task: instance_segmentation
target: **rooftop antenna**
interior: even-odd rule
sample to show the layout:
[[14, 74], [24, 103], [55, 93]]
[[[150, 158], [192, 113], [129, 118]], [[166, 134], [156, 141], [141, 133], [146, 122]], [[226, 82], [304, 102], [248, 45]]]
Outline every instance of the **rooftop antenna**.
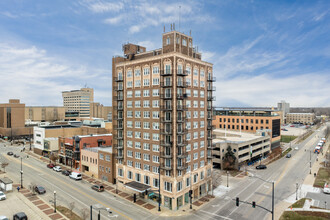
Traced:
[[173, 23], [173, 30], [175, 30], [175, 23]]
[[179, 7], [179, 33], [180, 31], [180, 23], [181, 9], [181, 4]]

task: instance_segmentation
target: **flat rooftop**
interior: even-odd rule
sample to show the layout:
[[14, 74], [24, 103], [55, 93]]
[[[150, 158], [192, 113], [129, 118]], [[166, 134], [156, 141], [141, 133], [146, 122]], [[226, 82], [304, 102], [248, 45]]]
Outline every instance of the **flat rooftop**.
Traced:
[[[212, 140], [213, 144], [218, 143], [229, 143], [227, 142], [234, 143], [242, 143], [247, 141], [251, 141], [259, 138], [266, 137], [264, 136], [258, 135], [254, 133], [252, 133], [242, 132], [229, 130], [225, 131], [225, 129], [216, 129], [214, 130], [213, 131], [213, 135], [214, 133], [217, 137], [217, 138]], [[226, 136], [225, 138], [225, 134], [230, 136]], [[221, 135], [217, 135], [220, 133], [221, 133]], [[236, 136], [231, 136], [231, 135], [235, 135]], [[265, 131], [266, 133], [266, 130]]]
[[90, 152], [95, 152], [95, 153], [99, 151], [108, 152], [108, 153], [112, 153], [112, 146], [105, 146], [103, 147], [95, 147], [83, 148], [83, 150], [92, 151]]

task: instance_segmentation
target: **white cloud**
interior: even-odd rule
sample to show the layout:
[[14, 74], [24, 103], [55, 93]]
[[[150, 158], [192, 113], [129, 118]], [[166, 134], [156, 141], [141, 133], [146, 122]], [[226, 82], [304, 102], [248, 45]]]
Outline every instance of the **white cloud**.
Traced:
[[108, 24], [112, 24], [114, 25], [119, 23], [123, 21], [124, 16], [122, 15], [120, 15], [115, 17], [109, 18], [104, 20], [104, 23]]
[[115, 12], [117, 12], [123, 9], [124, 5], [122, 2], [118, 2], [118, 1], [111, 2], [99, 0], [89, 0], [80, 2], [90, 10], [95, 13]]
[[325, 79], [324, 73], [310, 73], [307, 74], [277, 78], [269, 75], [247, 76], [236, 77], [231, 79], [227, 79], [218, 80], [215, 84], [217, 89], [214, 93], [217, 99], [215, 103], [218, 106], [225, 106], [232, 102], [240, 103], [241, 106], [275, 106], [278, 101], [285, 100], [291, 104], [291, 106], [328, 106], [330, 102], [330, 98], [328, 94], [330, 94], [329, 79]]

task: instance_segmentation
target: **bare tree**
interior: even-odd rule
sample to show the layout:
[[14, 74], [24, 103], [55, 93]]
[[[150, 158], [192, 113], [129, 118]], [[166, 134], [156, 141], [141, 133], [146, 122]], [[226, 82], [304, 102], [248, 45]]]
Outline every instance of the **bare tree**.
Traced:
[[89, 217], [89, 213], [87, 208], [83, 208], [82, 210], [81, 208], [81, 218], [84, 220], [85, 220]]
[[70, 211], [70, 215], [72, 218], [73, 210], [75, 207], [75, 202], [70, 202], [68, 206], [68, 207]]
[[218, 187], [220, 184], [221, 186], [222, 180], [221, 171], [215, 170], [213, 170], [212, 173], [212, 189], [214, 189]]
[[4, 162], [0, 165], [2, 166], [0, 167], [4, 169], [4, 173], [5, 172], [5, 168], [10, 164], [8, 162]]
[[50, 160], [54, 162], [56, 166], [56, 162], [59, 158], [59, 157], [57, 153], [52, 153], [50, 156]]
[[29, 188], [32, 194], [32, 195], [36, 195], [36, 186], [38, 186], [34, 183], [30, 183]]

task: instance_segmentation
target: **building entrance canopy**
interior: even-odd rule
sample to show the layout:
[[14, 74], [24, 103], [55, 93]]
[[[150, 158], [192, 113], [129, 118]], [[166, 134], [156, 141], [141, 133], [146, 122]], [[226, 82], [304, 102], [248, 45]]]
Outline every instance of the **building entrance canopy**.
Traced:
[[151, 189], [151, 187], [147, 185], [134, 181], [130, 182], [129, 182], [125, 184], [124, 185], [129, 188], [140, 193], [142, 193], [146, 191], [147, 190]]

